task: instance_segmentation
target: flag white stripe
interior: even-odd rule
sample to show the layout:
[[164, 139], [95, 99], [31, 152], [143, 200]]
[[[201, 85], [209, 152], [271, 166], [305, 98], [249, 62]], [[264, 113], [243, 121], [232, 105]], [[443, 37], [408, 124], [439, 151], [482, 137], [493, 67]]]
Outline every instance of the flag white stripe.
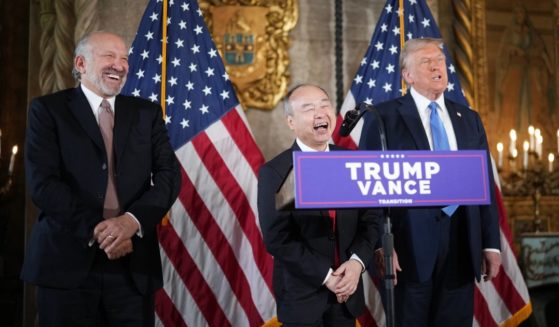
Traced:
[[365, 301], [366, 307], [370, 311], [371, 315], [377, 324], [377, 326], [385, 326], [386, 323], [385, 318], [384, 310], [381, 299], [380, 294], [369, 273], [365, 273], [363, 276], [363, 281]]
[[[248, 326], [249, 322], [244, 310], [238, 301], [236, 295], [233, 291], [229, 282], [219, 264], [211, 251], [199, 251], [203, 248], [209, 248], [201, 234], [186, 212], [183, 207], [183, 214], [171, 217], [171, 222], [177, 233], [181, 236], [181, 240], [201, 273], [206, 282], [214, 294], [225, 315], [233, 326]], [[181, 311], [189, 306], [185, 307], [179, 307]], [[192, 324], [192, 326], [198, 326], [198, 324]], [[174, 283], [172, 287], [177, 287]]]
[[[250, 242], [243, 232], [241, 227], [237, 219], [232, 219], [235, 214], [221, 192], [216, 192], [219, 188], [201, 161], [192, 144], [188, 143], [177, 151], [178, 158], [184, 168], [186, 173], [195, 185], [204, 185], [196, 188], [201, 198], [229, 243], [235, 255], [235, 257], [244, 273], [250, 286], [251, 297], [258, 311], [262, 317], [269, 317], [275, 315], [275, 301], [252, 255], [253, 251]], [[185, 235], [179, 234], [184, 239]]]
[[[256, 196], [257, 192], [257, 179], [251, 167], [245, 158], [238, 149], [224, 126], [221, 122], [217, 122], [207, 129], [206, 133], [228, 168], [236, 180], [243, 190], [250, 204], [254, 217], [257, 218]], [[241, 242], [242, 247], [237, 250], [239, 241], [229, 240], [232, 245], [240, 265], [245, 273], [251, 286], [251, 294], [260, 313], [263, 317], [268, 317], [275, 314], [275, 301], [254, 259], [252, 246], [247, 238], [243, 237]], [[213, 217], [233, 217], [235, 214], [229, 205], [225, 205], [226, 202], [220, 202], [221, 205], [208, 205], [212, 210]], [[231, 235], [242, 230], [240, 226], [232, 226], [229, 218], [221, 224], [218, 220], [218, 222], [225, 235]], [[222, 212], [215, 212], [219, 209]], [[238, 224], [237, 219], [234, 224]], [[260, 228], [258, 231], [261, 235]], [[255, 219], [257, 223], [259, 219]]]
[[[163, 289], [169, 297], [185, 323], [189, 326], [207, 326], [208, 324], [202, 313], [200, 311], [198, 305], [185, 285], [181, 277], [177, 272], [171, 261], [167, 256], [166, 252], [160, 247], [164, 283]], [[187, 219], [187, 217], [184, 213], [184, 209], [178, 200], [173, 207], [174, 209], [174, 215], [179, 212], [183, 214], [179, 214], [175, 218], [171, 217], [170, 221], [176, 221], [179, 219]], [[188, 307], [188, 312], [183, 309]]]

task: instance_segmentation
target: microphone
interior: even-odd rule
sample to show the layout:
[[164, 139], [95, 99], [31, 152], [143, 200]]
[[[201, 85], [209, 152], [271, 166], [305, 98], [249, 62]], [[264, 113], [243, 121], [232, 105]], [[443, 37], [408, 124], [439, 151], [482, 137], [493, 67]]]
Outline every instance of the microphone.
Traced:
[[378, 130], [381, 146], [381, 148], [384, 152], [387, 148], [385, 131], [383, 120], [376, 108], [369, 104], [362, 102], [354, 109], [350, 110], [346, 113], [343, 121], [340, 127], [339, 132], [340, 136], [344, 137], [348, 136], [355, 127], [364, 114], [368, 112], [373, 112], [374, 116], [378, 123]]

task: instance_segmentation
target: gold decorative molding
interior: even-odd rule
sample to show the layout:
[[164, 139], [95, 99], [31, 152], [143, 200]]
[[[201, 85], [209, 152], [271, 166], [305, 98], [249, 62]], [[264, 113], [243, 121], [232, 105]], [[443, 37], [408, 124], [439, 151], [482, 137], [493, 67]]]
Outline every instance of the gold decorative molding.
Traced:
[[456, 60], [457, 67], [460, 74], [462, 87], [466, 98], [472, 107], [481, 113], [482, 119], [489, 113], [487, 86], [488, 81], [487, 68], [485, 14], [485, 0], [479, 0], [475, 1], [467, 0], [452, 0], [452, 7], [454, 16], [453, 31], [457, 44], [455, 48]]
[[290, 43], [288, 33], [296, 24], [298, 17], [298, 9], [297, 0], [201, 0], [199, 4], [211, 33], [225, 65], [228, 74], [235, 87], [237, 95], [243, 108], [273, 109], [286, 93], [290, 81], [288, 48]]

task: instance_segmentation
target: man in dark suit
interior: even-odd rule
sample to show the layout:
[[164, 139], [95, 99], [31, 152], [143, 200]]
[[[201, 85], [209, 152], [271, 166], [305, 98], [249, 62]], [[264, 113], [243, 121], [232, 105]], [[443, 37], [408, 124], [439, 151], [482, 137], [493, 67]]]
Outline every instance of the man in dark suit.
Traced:
[[22, 279], [38, 286], [38, 302], [39, 322], [41, 326], [154, 326], [153, 293], [163, 285], [156, 227], [178, 196], [180, 177], [177, 160], [169, 142], [160, 107], [146, 100], [119, 95], [128, 71], [128, 50], [120, 36], [103, 32], [95, 32], [84, 37], [75, 48], [74, 72], [81, 84], [77, 87], [34, 99], [30, 105], [26, 139], [25, 161], [29, 193], [40, 212], [31, 234], [22, 271]]
[[[396, 326], [454, 326], [472, 326], [474, 279], [479, 279], [482, 273], [487, 281], [497, 275], [500, 264], [500, 236], [498, 218], [493, 189], [491, 189], [491, 205], [449, 207], [397, 208], [391, 210], [396, 256], [394, 262], [394, 272], [399, 271], [395, 292]], [[444, 92], [448, 84], [446, 64], [441, 40], [424, 38], [407, 41], [402, 50], [400, 61], [402, 75], [410, 89], [405, 96], [380, 104], [376, 106], [385, 124], [387, 146], [389, 150], [445, 150], [488, 150], [485, 131], [479, 116], [475, 111], [444, 98]], [[376, 150], [381, 149], [376, 119], [369, 119], [364, 125], [360, 149]], [[377, 250], [378, 257], [382, 263], [382, 252]], [[489, 180], [493, 178], [490, 170]], [[384, 271], [381, 264], [379, 270]]]
[[320, 151], [339, 150], [340, 148], [328, 144], [336, 123], [336, 115], [327, 93], [319, 87], [307, 84], [298, 86], [288, 93], [284, 106], [288, 125], [294, 132], [296, 140], [292, 147], [265, 164], [260, 170], [258, 188], [258, 207], [260, 223], [267, 249], [274, 257], [274, 275], [273, 282], [279, 320], [286, 326], [355, 326], [355, 318], [362, 313], [364, 306], [364, 298], [361, 274], [373, 256], [374, 245], [377, 240], [380, 215], [378, 211], [368, 210], [314, 210], [276, 209], [276, 193], [282, 188], [293, 166], [292, 159], [292, 151]]

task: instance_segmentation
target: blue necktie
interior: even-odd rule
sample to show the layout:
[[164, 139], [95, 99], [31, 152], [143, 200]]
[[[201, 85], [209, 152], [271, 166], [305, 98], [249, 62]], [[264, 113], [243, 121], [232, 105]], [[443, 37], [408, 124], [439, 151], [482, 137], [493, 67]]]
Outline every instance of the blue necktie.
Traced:
[[[438, 113], [438, 106], [436, 102], [431, 102], [428, 107], [431, 109], [430, 120], [430, 124], [434, 151], [446, 151], [450, 150], [448, 138], [442, 121]], [[442, 209], [444, 213], [450, 217], [455, 212], [458, 207], [457, 205], [450, 205]]]

